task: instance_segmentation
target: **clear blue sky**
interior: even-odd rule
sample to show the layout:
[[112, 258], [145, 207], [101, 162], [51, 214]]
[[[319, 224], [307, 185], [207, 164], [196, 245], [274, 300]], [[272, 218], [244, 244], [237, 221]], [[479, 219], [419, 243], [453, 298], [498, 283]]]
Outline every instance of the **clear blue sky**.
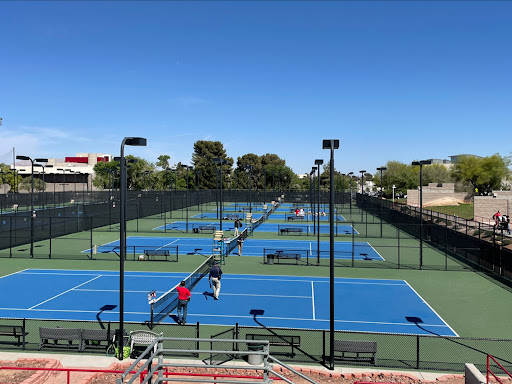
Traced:
[[2, 118], [0, 156], [16, 146], [16, 153], [37, 157], [71, 157], [77, 152], [99, 152], [117, 155], [123, 136], [147, 136], [148, 148], [128, 148], [127, 152], [153, 161], [161, 154], [171, 155], [171, 163], [189, 163], [195, 140], [218, 140], [224, 143], [228, 155], [235, 158], [247, 153], [277, 153], [297, 174], [309, 171], [316, 158], [328, 158], [329, 152], [322, 149], [322, 139], [338, 139], [342, 142], [335, 156], [335, 167], [342, 172], [365, 170], [371, 171], [391, 160], [406, 162], [427, 158], [444, 158], [461, 153], [510, 155], [512, 128], [512, 3], [503, 1], [401, 1], [393, 2], [299, 1], [157, 2], [38, 1], [34, 2], [0, 2], [0, 114]]

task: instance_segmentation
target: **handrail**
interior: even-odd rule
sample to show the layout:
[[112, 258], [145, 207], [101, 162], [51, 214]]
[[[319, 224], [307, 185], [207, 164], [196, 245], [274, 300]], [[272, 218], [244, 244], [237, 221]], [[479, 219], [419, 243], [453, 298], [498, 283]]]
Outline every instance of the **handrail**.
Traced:
[[[306, 380], [310, 382], [310, 383], [317, 384], [315, 381], [306, 376], [300, 372], [287, 365], [276, 358], [272, 356], [269, 355], [268, 358], [273, 361], [277, 363], [279, 365], [287, 369]], [[272, 369], [271, 372], [275, 374], [275, 373]]]
[[503, 383], [499, 378], [499, 377], [494, 374], [490, 369], [490, 359], [492, 359], [508, 376], [512, 378], [512, 374], [507, 371], [492, 355], [488, 354], [487, 355], [487, 373], [486, 371], [487, 384], [489, 384], [489, 372], [500, 384], [504, 384]]

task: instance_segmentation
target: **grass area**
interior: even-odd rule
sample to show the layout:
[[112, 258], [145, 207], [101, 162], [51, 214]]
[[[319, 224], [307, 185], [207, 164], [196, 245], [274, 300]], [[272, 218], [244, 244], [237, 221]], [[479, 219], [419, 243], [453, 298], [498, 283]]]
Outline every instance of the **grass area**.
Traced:
[[442, 206], [438, 206], [428, 207], [428, 209], [438, 212], [447, 214], [462, 217], [471, 220], [474, 216], [474, 203], [470, 203], [466, 204], [462, 203], [457, 204], [459, 205]]

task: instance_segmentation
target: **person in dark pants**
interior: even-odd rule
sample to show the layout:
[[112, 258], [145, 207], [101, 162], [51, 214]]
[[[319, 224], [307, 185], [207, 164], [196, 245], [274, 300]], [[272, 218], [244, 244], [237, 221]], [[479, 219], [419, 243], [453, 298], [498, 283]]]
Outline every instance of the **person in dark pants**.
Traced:
[[242, 251], [244, 239], [243, 236], [239, 236], [237, 240], [238, 250], [238, 255], [240, 256], [242, 255]]
[[209, 277], [209, 281], [213, 284], [213, 294], [214, 300], [218, 300], [219, 295], [221, 287], [221, 279], [222, 271], [217, 262], [214, 262], [214, 266], [210, 269]]
[[[185, 281], [183, 280], [177, 288], [178, 294], [178, 299], [179, 299], [177, 308], [178, 324], [186, 324], [187, 310], [188, 304], [191, 298], [191, 293], [189, 289], [185, 285]], [[182, 315], [182, 309], [183, 311], [183, 318]]]

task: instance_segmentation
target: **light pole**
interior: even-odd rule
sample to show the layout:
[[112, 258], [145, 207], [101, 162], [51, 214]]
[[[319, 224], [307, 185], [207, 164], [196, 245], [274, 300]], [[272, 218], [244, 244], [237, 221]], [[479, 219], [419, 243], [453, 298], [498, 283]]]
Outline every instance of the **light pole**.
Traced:
[[43, 163], [47, 163], [49, 159], [39, 158], [33, 159], [27, 156], [17, 155], [16, 158], [18, 160], [27, 160], [31, 162], [31, 219], [31, 231], [30, 257], [33, 258], [34, 256], [33, 252], [34, 244], [34, 220], [35, 214], [33, 202], [34, 176], [34, 162]]
[[422, 213], [423, 215], [422, 208], [422, 169], [423, 165], [427, 165], [432, 164], [432, 160], [424, 160], [420, 161], [413, 161], [412, 164], [414, 166], [419, 166], [420, 168], [420, 217], [419, 215], [420, 221], [420, 264], [419, 266], [420, 270], [423, 269], [423, 222]]
[[381, 186], [380, 190], [381, 194], [380, 199], [380, 231], [381, 239], [383, 235], [382, 218], [382, 210], [383, 190], [383, 171], [387, 170], [387, 168], [385, 167], [380, 167], [376, 169], [379, 171], [380, 171], [380, 182]]
[[352, 221], [352, 182], [353, 172], [350, 172], [346, 175], [349, 176], [349, 195], [350, 193], [349, 199], [349, 203], [350, 217]]
[[310, 193], [311, 199], [310, 197], [311, 213], [312, 211], [313, 226], [314, 234], [316, 234], [316, 227], [315, 222], [316, 224], [315, 213], [315, 193], [314, 195], [315, 187], [315, 176], [316, 168], [318, 167], [312, 167], [310, 174], [311, 184]]
[[223, 165], [230, 165], [232, 164], [225, 159], [219, 158], [215, 158], [214, 157], [213, 162], [219, 166], [220, 170], [220, 197], [219, 195], [220, 203], [220, 229], [222, 232], [223, 226], [222, 228], [223, 212], [223, 197], [222, 193], [223, 185]]
[[34, 166], [42, 167], [42, 173], [43, 191], [42, 205], [43, 211], [45, 208], [46, 197], [45, 194], [45, 168], [51, 168], [54, 166], [52, 165], [34, 164]]
[[361, 208], [360, 206], [361, 214], [361, 224], [363, 221], [363, 211], [362, 206], [364, 205], [363, 201], [364, 191], [364, 173], [366, 173], [366, 170], [362, 170], [360, 171], [361, 175]]
[[[317, 228], [317, 263], [319, 266], [320, 262], [320, 167], [323, 163], [323, 159], [316, 159], [315, 161], [315, 165], [317, 165], [318, 178], [317, 182], [318, 186], [317, 193], [318, 199], [317, 204], [318, 210], [317, 208], [318, 213]], [[330, 215], [333, 215], [334, 210], [330, 210]]]
[[363, 196], [364, 192], [364, 173], [366, 173], [366, 170], [362, 170], [358, 172], [362, 173], [361, 174], [361, 193]]
[[264, 175], [264, 201], [263, 203], [265, 206], [266, 202], [266, 186], [267, 180], [266, 176], [267, 174], [267, 170], [265, 169], [263, 169]]
[[329, 211], [331, 214], [329, 215], [330, 223], [330, 369], [334, 370], [334, 334], [335, 330], [334, 325], [334, 299], [335, 295], [334, 284], [334, 215], [332, 214], [334, 211], [334, 201], [335, 197], [334, 192], [334, 150], [339, 148], [339, 140], [323, 140], [323, 149], [330, 149], [330, 190]]
[[396, 186], [394, 185], [392, 185], [392, 200], [393, 204], [395, 200], [395, 192]]
[[181, 167], [186, 169], [186, 197], [185, 201], [186, 209], [186, 231], [188, 234], [188, 205], [189, 207], [188, 199], [188, 195], [189, 173], [189, 169], [193, 167], [187, 165], [181, 164]]
[[124, 157], [124, 145], [137, 146], [146, 146], [147, 142], [146, 138], [136, 137], [125, 137], [121, 143], [120, 152], [120, 261], [119, 284], [119, 324], [120, 322], [118, 340], [119, 360], [123, 360], [124, 344], [123, 346], [124, 324], [124, 262], [126, 255], [126, 222], [127, 188], [126, 161]]
[[249, 212], [252, 213], [252, 203], [251, 199], [252, 185], [252, 170], [255, 168], [251, 165], [246, 165], [246, 167], [245, 168], [248, 173], [249, 179]]

